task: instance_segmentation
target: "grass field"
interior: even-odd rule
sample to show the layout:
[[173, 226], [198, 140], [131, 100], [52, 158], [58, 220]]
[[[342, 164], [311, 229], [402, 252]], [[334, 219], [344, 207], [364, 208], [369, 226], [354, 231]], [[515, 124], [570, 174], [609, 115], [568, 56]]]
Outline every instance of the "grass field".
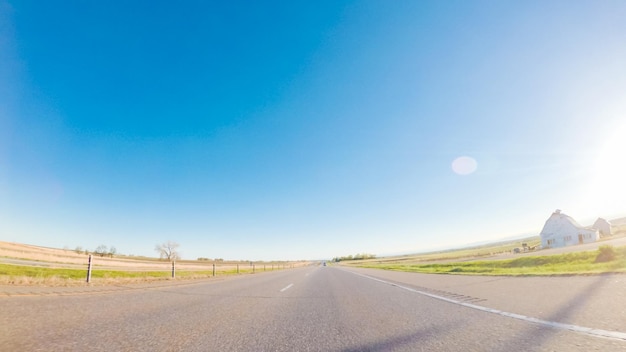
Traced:
[[[54, 285], [63, 284], [67, 285], [78, 284], [83, 284], [86, 280], [86, 269], [47, 268], [28, 266], [5, 264], [0, 263], [0, 284], [49, 284]], [[112, 270], [92, 270], [92, 283], [99, 284], [126, 282], [138, 282], [143, 281], [166, 280], [171, 279], [171, 271], [134, 271]], [[176, 279], [193, 279], [213, 277], [213, 270], [197, 271], [192, 271], [176, 270]], [[241, 268], [238, 270], [230, 267], [225, 270], [216, 271], [216, 275], [222, 276], [227, 275], [248, 274], [254, 271], [250, 268]]]
[[[514, 248], [522, 248], [525, 243], [529, 248], [536, 247], [540, 244], [540, 238], [537, 236], [458, 249], [418, 254], [350, 261], [341, 261], [342, 265], [400, 271], [426, 273], [450, 274], [485, 275], [580, 275], [606, 273], [626, 273], [626, 236], [626, 218], [616, 226], [612, 226], [615, 234], [592, 244], [525, 252], [518, 254], [511, 253]], [[612, 248], [614, 256], [611, 260], [598, 261], [599, 248], [608, 246]]]
[[[528, 252], [511, 259], [495, 260], [510, 257], [513, 248], [521, 248], [524, 242], [529, 247], [535, 247], [540, 243], [539, 236], [526, 238], [458, 249], [411, 255], [343, 262], [340, 264], [380, 269], [426, 273], [467, 274], [482, 275], [541, 275], [592, 274], [610, 272], [626, 273], [626, 246], [614, 247], [614, 259], [602, 262], [597, 262], [598, 250], [584, 251], [575, 248], [576, 252], [564, 254], [546, 255], [546, 251]], [[35, 285], [73, 285], [84, 284], [86, 279], [87, 256], [68, 249], [57, 249], [0, 241], [0, 284]], [[100, 257], [95, 256], [92, 277], [92, 284], [105, 284], [163, 280], [171, 280], [171, 264], [157, 258], [133, 257], [119, 255], [114, 258]], [[176, 263], [176, 279], [208, 278], [213, 276], [213, 261], [185, 260]], [[253, 268], [248, 260], [216, 263], [216, 276], [251, 273]], [[257, 262], [254, 267], [256, 272], [277, 270], [285, 268], [309, 265], [307, 261], [297, 262]], [[618, 238], [626, 235], [626, 219], [616, 227]], [[10, 263], [4, 258], [32, 261], [28, 264]]]
[[[24, 244], [5, 242], [0, 242], [0, 284], [27, 285], [51, 285], [55, 286], [80, 285], [86, 283], [88, 256], [71, 250], [50, 248]], [[93, 256], [92, 284], [128, 283], [161, 280], [171, 280], [171, 263], [157, 258], [139, 257], [133, 257], [118, 255], [112, 258], [107, 257]], [[217, 261], [215, 265], [215, 276], [257, 273], [301, 266], [310, 264], [306, 261], [290, 262], [281, 261], [269, 262], [227, 261]], [[181, 260], [176, 262], [176, 279], [192, 279], [213, 277], [213, 261], [203, 260]]]
[[[553, 275], [613, 273], [626, 273], [626, 246], [619, 247], [605, 246], [596, 251], [577, 252], [562, 254], [542, 256], [528, 256], [505, 260], [478, 260], [462, 262], [435, 263], [423, 264], [408, 264], [399, 262], [355, 263], [354, 265], [359, 267], [411, 272], [445, 274], [505, 275]], [[611, 258], [602, 258], [599, 253], [607, 251], [612, 253]]]
[[540, 243], [540, 239], [537, 235], [531, 237], [514, 240], [498, 242], [477, 246], [425, 253], [382, 258], [368, 259], [356, 262], [354, 264], [374, 263], [379, 264], [387, 263], [394, 264], [414, 264], [471, 260], [483, 258], [505, 253], [509, 253], [515, 248], [521, 248], [523, 243], [526, 243], [528, 247], [537, 247]]

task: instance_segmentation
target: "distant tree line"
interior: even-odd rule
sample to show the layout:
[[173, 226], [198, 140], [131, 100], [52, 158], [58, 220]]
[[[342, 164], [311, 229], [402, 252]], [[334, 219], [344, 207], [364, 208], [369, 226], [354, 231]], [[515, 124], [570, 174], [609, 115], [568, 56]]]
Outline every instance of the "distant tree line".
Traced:
[[331, 260], [334, 262], [346, 261], [355, 260], [372, 259], [376, 258], [376, 256], [372, 254], [362, 253], [364, 254], [348, 255], [349, 256], [336, 257]]
[[[99, 245], [96, 249], [91, 252], [92, 253], [101, 257], [108, 256], [112, 258], [117, 252], [116, 248], [114, 246], [108, 247], [105, 245]], [[86, 255], [90, 254], [90, 250], [84, 249], [80, 246], [77, 246], [74, 251], [78, 254], [86, 254]]]

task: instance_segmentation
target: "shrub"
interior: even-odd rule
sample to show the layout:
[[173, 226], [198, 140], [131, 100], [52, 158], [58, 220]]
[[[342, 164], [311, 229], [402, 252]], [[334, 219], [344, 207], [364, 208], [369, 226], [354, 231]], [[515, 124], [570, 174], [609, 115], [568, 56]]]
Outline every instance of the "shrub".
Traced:
[[596, 263], [607, 262], [611, 261], [615, 259], [616, 259], [617, 254], [613, 246], [609, 245], [602, 245], [604, 246], [600, 246], [598, 250], [598, 254], [595, 260]]

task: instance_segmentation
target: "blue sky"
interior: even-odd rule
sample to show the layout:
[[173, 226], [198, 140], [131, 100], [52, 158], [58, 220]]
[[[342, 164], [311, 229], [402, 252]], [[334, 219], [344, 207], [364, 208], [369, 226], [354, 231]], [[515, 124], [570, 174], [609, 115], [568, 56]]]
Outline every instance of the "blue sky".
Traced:
[[[626, 216], [626, 168], [623, 161], [626, 144], [626, 3], [619, 1], [319, 1], [222, 2], [190, 1], [175, 5], [165, 1], [1, 1], [0, 6], [0, 240], [67, 248], [115, 246], [120, 253], [155, 256], [154, 245], [169, 240], [178, 242], [184, 259], [201, 257], [258, 260], [317, 259], [366, 252], [380, 255], [413, 252], [537, 232], [557, 207], [586, 225], [597, 218]], [[452, 166], [455, 159], [465, 156], [476, 166], [457, 174]]]

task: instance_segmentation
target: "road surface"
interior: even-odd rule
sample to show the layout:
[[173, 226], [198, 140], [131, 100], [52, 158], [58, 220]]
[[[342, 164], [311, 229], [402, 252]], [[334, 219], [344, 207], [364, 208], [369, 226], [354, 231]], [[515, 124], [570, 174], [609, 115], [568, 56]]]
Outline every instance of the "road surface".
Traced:
[[[624, 300], [624, 275], [585, 277], [524, 279], [488, 277], [443, 276], [319, 266], [204, 281], [191, 284], [99, 291], [72, 289], [56, 289], [60, 294], [45, 294], [0, 296], [0, 349], [10, 351], [356, 351], [626, 351], [626, 318]], [[620, 292], [609, 292], [620, 287]]]

